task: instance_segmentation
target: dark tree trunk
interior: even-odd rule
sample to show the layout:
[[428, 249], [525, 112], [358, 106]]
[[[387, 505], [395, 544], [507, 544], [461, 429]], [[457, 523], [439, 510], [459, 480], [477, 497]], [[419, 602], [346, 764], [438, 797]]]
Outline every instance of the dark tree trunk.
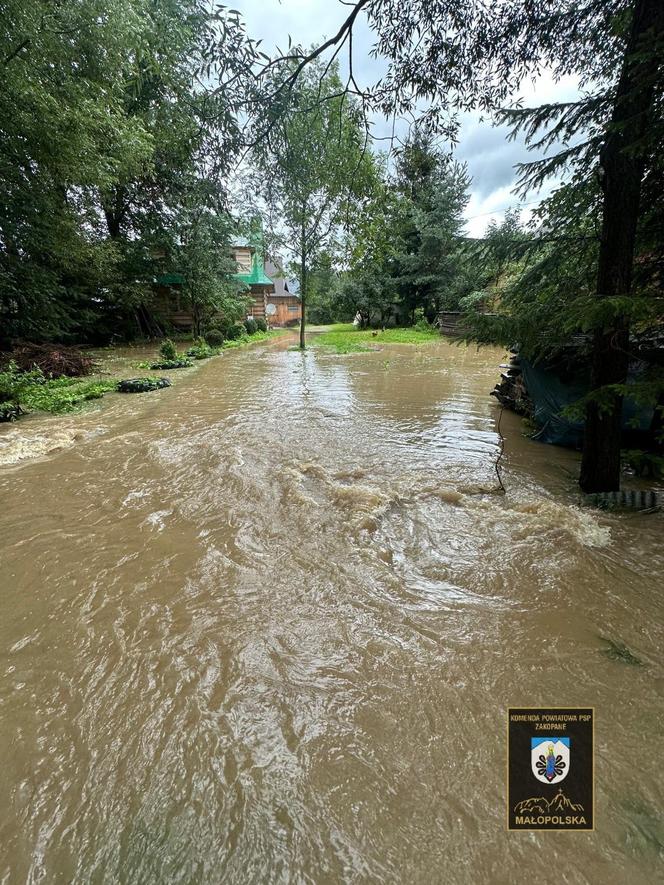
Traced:
[[664, 392], [659, 396], [653, 412], [653, 416], [650, 427], [650, 433], [653, 441], [652, 445], [656, 452], [660, 454], [664, 453]]
[[199, 338], [201, 334], [202, 323], [202, 319], [200, 307], [196, 302], [192, 302], [192, 328], [193, 334], [195, 338]]
[[[630, 294], [641, 185], [645, 163], [643, 144], [652, 113], [655, 98], [654, 89], [658, 62], [653, 48], [661, 38], [664, 18], [662, 0], [636, 0], [633, 9], [633, 19], [617, 90], [612, 118], [600, 159], [603, 176], [603, 217], [597, 283], [597, 298], [626, 296]], [[585, 492], [613, 491], [620, 487], [620, 452], [623, 396], [607, 389], [587, 405], [580, 484]], [[629, 358], [629, 318], [619, 315], [608, 324], [594, 331], [590, 389], [595, 392], [610, 385], [626, 384]]]
[[[303, 221], [301, 231], [300, 254], [300, 288], [301, 312], [299, 343], [300, 349], [304, 350], [306, 345], [305, 340], [305, 328], [306, 288], [307, 282], [306, 259], [306, 239], [305, 224]], [[302, 217], [306, 218], [304, 212]]]
[[116, 187], [113, 193], [112, 199], [104, 205], [104, 213], [110, 238], [116, 240], [120, 238], [121, 232], [121, 227], [125, 212], [124, 199], [122, 188]]
[[134, 311], [138, 332], [140, 336], [150, 338], [158, 338], [164, 336], [164, 330], [152, 314], [148, 311], [144, 305], [139, 305]]

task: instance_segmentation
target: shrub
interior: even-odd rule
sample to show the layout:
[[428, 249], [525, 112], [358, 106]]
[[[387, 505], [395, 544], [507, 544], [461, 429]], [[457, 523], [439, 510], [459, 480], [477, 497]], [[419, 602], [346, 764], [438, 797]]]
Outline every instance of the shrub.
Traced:
[[257, 327], [258, 331], [267, 332], [268, 328], [265, 318], [261, 317], [255, 318], [255, 323]]
[[488, 295], [487, 291], [474, 291], [459, 300], [459, 309], [463, 312], [469, 313], [474, 311], [481, 312]]
[[30, 371], [21, 371], [14, 361], [10, 361], [0, 373], [0, 401], [5, 402], [13, 402], [18, 405], [28, 387], [31, 385], [46, 383], [46, 379], [43, 373], [39, 368], [35, 368]]
[[187, 356], [197, 360], [200, 360], [208, 358], [214, 355], [214, 352], [210, 346], [202, 339], [197, 339], [192, 347], [189, 348], [186, 352]]
[[16, 420], [24, 412], [18, 404], [11, 402], [0, 402], [0, 422], [8, 422]]
[[160, 349], [160, 353], [164, 360], [165, 361], [174, 361], [178, 359], [177, 349], [174, 343], [171, 339], [167, 338], [162, 343]]
[[218, 347], [224, 344], [224, 335], [220, 328], [212, 327], [205, 332], [205, 340], [210, 347]]
[[255, 334], [258, 329], [256, 321], [253, 317], [249, 317], [245, 320], [244, 325], [246, 330], [249, 335]]
[[150, 364], [149, 368], [153, 370], [168, 370], [180, 368], [190, 367], [193, 365], [191, 360], [179, 357], [174, 359], [167, 359], [155, 362]]
[[171, 381], [167, 378], [163, 377], [161, 378], [141, 378], [127, 379], [119, 381], [117, 385], [117, 391], [124, 393], [137, 393], [148, 392], [164, 388], [171, 386]]
[[21, 371], [28, 372], [36, 368], [49, 377], [82, 377], [91, 374], [96, 367], [94, 360], [76, 348], [61, 345], [45, 344], [22, 343], [17, 345], [7, 359], [5, 364], [12, 363]]
[[417, 308], [414, 313], [414, 328], [419, 331], [428, 331], [432, 328], [425, 316], [423, 308]]
[[226, 332], [226, 336], [228, 340], [236, 340], [247, 334], [246, 333], [246, 329], [243, 323], [237, 322], [228, 327]]

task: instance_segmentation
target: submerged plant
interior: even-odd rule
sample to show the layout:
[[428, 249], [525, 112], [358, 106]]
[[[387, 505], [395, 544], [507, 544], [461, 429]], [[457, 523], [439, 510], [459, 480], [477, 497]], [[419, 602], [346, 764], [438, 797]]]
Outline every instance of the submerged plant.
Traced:
[[193, 364], [190, 359], [177, 357], [179, 358], [162, 360], [149, 364], [149, 368], [153, 370], [169, 370], [173, 369], [191, 367]]
[[62, 413], [72, 411], [85, 402], [101, 398], [107, 392], [115, 388], [114, 382], [107, 380], [81, 382], [72, 378], [62, 378], [31, 386], [24, 391], [22, 401], [28, 409], [44, 411], [52, 413]]
[[214, 349], [202, 339], [198, 339], [186, 352], [187, 356], [196, 360], [206, 359], [212, 357], [215, 353]]
[[611, 660], [635, 666], [641, 666], [644, 662], [633, 654], [624, 643], [610, 639], [606, 637], [599, 637], [607, 645], [601, 652]]
[[137, 393], [148, 392], [172, 386], [170, 379], [164, 377], [158, 378], [147, 378], [141, 378], [125, 379], [118, 382], [117, 387], [118, 392], [125, 393]]

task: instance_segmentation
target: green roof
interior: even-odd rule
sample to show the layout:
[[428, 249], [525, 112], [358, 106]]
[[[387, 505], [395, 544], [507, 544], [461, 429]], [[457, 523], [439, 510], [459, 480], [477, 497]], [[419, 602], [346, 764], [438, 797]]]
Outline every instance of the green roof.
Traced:
[[157, 284], [162, 285], [180, 285], [184, 284], [184, 276], [179, 273], [167, 273], [157, 277]]
[[258, 230], [253, 233], [252, 239], [240, 243], [236, 241], [235, 245], [247, 245], [251, 250], [252, 267], [250, 273], [235, 273], [235, 278], [250, 286], [253, 285], [274, 285], [272, 280], [265, 274], [263, 256], [263, 244], [262, 231]]
[[264, 271], [256, 261], [252, 261], [252, 271], [249, 273], [238, 273], [234, 275], [235, 278], [249, 285], [273, 285], [273, 281], [266, 275]]

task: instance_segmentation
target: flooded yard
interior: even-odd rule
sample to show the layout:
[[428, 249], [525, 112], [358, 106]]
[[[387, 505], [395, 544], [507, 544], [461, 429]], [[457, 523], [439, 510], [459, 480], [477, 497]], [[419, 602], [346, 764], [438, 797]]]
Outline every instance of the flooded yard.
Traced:
[[[505, 354], [437, 342], [342, 356], [320, 347], [293, 353], [288, 335], [266, 346], [225, 353], [168, 390], [124, 399], [114, 395], [83, 413], [56, 418], [33, 416], [0, 431], [0, 453], [21, 450], [0, 468], [2, 613], [0, 640], [0, 881], [175, 883], [473, 882], [653, 882], [662, 874], [664, 777], [657, 761], [661, 738], [664, 557], [662, 515], [604, 514], [577, 506], [577, 454], [527, 441], [516, 416], [502, 415], [504, 496], [496, 491], [497, 405], [489, 396]], [[507, 706], [595, 706], [596, 716], [596, 831], [591, 833], [505, 833], [505, 735]], [[632, 662], [611, 654], [611, 642], [630, 648]]]

